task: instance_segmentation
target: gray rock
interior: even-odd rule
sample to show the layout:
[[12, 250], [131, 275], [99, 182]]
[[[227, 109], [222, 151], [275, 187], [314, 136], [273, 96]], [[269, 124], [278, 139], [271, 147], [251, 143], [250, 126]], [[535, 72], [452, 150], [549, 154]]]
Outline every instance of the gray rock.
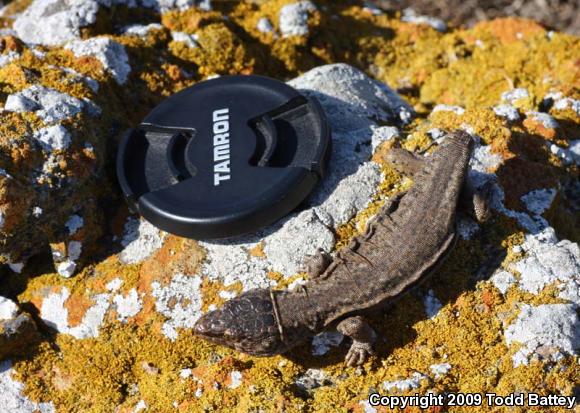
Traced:
[[521, 197], [522, 202], [526, 205], [526, 207], [531, 213], [539, 215], [546, 211], [551, 205], [556, 195], [557, 191], [553, 187], [548, 189], [540, 189], [531, 191], [527, 193]]
[[525, 258], [510, 265], [510, 269], [517, 271], [521, 276], [519, 282], [519, 288], [525, 291], [537, 294], [545, 287], [554, 283], [558, 283], [558, 287], [561, 291], [560, 297], [568, 300], [576, 305], [580, 305], [580, 249], [578, 244], [565, 240], [559, 241], [553, 237], [545, 237], [543, 233], [537, 234], [527, 234], [522, 247], [526, 254]]
[[80, 38], [80, 29], [95, 23], [99, 8], [103, 6], [108, 7], [115, 5], [124, 5], [128, 7], [146, 7], [165, 12], [172, 9], [185, 9], [195, 5], [206, 10], [212, 9], [210, 0], [84, 0], [80, 1], [70, 0], [34, 0], [24, 12], [16, 18], [13, 27], [17, 35], [25, 42], [50, 46], [58, 46]]
[[436, 30], [440, 32], [445, 32], [447, 29], [447, 24], [441, 19], [429, 16], [419, 15], [412, 9], [408, 8], [403, 10], [403, 14], [401, 20], [405, 22], [417, 24], [422, 24], [430, 26]]
[[517, 89], [512, 89], [502, 93], [501, 98], [502, 102], [506, 102], [511, 104], [518, 100], [527, 98], [529, 97], [529, 93], [527, 89], [523, 88], [515, 88]]
[[13, 27], [19, 37], [26, 42], [54, 46], [61, 45], [67, 42], [78, 38], [80, 34], [80, 28], [87, 26], [95, 22], [99, 6], [99, 2], [92, 0], [81, 1], [69, 0], [35, 0], [31, 4], [14, 22]]
[[514, 122], [520, 119], [520, 116], [518, 110], [513, 106], [509, 104], [500, 104], [502, 105], [495, 106], [493, 109], [496, 114], [508, 120], [509, 121]]
[[40, 339], [35, 323], [27, 313], [22, 313], [7, 320], [0, 320], [0, 360], [20, 354], [26, 351], [32, 345]]
[[550, 115], [542, 112], [531, 111], [526, 113], [526, 117], [531, 119], [542, 124], [545, 128], [554, 129], [558, 128], [559, 126], [558, 122]]
[[288, 83], [293, 86], [317, 97], [323, 105], [331, 123], [333, 131], [351, 131], [367, 127], [371, 119], [386, 122], [405, 122], [410, 119], [413, 113], [411, 106], [407, 103], [394, 91], [384, 84], [370, 78], [361, 71], [351, 66], [338, 63], [315, 68]]
[[81, 112], [85, 104], [83, 101], [64, 93], [59, 92], [53, 89], [38, 85], [34, 85], [17, 93], [8, 96], [5, 105], [5, 110], [17, 112], [34, 112], [47, 123], [54, 123], [68, 119]]
[[[312, 254], [319, 248], [328, 251], [333, 249], [335, 242], [335, 237], [331, 230], [320, 221], [313, 210], [307, 210], [290, 219], [286, 220], [280, 229], [265, 239], [264, 253], [268, 256], [268, 260], [274, 269], [285, 274], [292, 274], [298, 272], [301, 262], [305, 256]], [[307, 237], [305, 237], [305, 230]]]
[[97, 37], [86, 40], [76, 40], [68, 43], [65, 47], [73, 52], [76, 57], [87, 56], [92, 56], [99, 60], [106, 71], [110, 72], [118, 84], [124, 84], [127, 80], [128, 76], [131, 71], [128, 56], [125, 50], [124, 46], [106, 37]]
[[61, 125], [52, 125], [38, 130], [34, 132], [34, 138], [41, 146], [45, 151], [62, 150], [67, 149], [71, 143], [71, 134]]
[[311, 2], [306, 0], [307, 1], [301, 1], [283, 6], [280, 10], [279, 15], [279, 27], [281, 32], [284, 37], [307, 35], [309, 31], [308, 24], [309, 13], [316, 10], [316, 6]]
[[312, 368], [307, 370], [304, 374], [298, 377], [295, 382], [296, 386], [303, 392], [307, 393], [319, 387], [329, 385], [333, 383], [323, 370], [317, 369]]
[[580, 347], [580, 336], [578, 332], [580, 328], [580, 321], [573, 305], [563, 304], [556, 304], [542, 305], [535, 307], [524, 304], [516, 321], [507, 327], [505, 331], [506, 344], [518, 343], [523, 346], [512, 357], [514, 366], [527, 365], [530, 357], [542, 359], [550, 359], [555, 362], [565, 354], [574, 354]]

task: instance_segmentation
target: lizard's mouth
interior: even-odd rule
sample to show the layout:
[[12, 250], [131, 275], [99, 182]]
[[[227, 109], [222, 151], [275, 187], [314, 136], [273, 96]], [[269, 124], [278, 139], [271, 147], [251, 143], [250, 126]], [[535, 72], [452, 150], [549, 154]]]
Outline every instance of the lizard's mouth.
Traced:
[[214, 341], [218, 339], [223, 338], [227, 333], [225, 326], [220, 315], [220, 310], [216, 310], [202, 316], [195, 324], [193, 327], [194, 334], [203, 338]]
[[276, 354], [284, 351], [287, 347], [287, 343], [282, 342], [271, 299], [269, 290], [252, 290], [224, 303], [223, 307], [207, 313], [197, 320], [193, 327], [194, 334], [208, 341], [235, 349], [249, 354], [262, 356]]

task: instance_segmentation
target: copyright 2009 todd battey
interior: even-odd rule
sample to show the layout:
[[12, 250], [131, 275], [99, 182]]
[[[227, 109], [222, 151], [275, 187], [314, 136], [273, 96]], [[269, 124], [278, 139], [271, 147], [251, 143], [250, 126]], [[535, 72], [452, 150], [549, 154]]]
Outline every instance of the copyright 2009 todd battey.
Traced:
[[387, 396], [374, 393], [369, 396], [368, 403], [374, 407], [383, 406], [392, 409], [404, 409], [415, 406], [421, 409], [426, 409], [432, 407], [498, 407], [502, 406], [509, 407], [560, 407], [572, 410], [576, 404], [576, 396], [542, 395], [535, 393], [513, 393], [506, 395], [500, 395], [493, 393], [456, 393], [436, 394], [430, 393], [423, 395], [418, 394], [407, 396]]

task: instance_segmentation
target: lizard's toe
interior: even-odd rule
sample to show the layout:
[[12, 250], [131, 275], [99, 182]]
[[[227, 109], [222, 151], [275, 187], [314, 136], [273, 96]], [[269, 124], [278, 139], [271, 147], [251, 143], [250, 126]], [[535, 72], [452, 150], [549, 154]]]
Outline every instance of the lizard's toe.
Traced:
[[374, 354], [374, 349], [373, 351], [372, 346], [366, 343], [358, 343], [354, 342], [348, 352], [345, 358], [345, 362], [348, 367], [353, 367], [362, 365], [367, 360], [370, 355]]

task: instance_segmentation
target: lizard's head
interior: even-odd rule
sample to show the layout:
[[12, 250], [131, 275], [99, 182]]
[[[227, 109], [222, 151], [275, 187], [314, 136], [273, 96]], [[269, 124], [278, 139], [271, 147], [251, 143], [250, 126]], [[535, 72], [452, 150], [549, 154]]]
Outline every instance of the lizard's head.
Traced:
[[195, 324], [193, 329], [195, 334], [209, 341], [235, 349], [252, 355], [265, 356], [282, 353], [287, 349], [287, 345], [282, 342], [269, 290], [251, 290], [225, 303], [222, 308], [210, 312], [201, 317]]

